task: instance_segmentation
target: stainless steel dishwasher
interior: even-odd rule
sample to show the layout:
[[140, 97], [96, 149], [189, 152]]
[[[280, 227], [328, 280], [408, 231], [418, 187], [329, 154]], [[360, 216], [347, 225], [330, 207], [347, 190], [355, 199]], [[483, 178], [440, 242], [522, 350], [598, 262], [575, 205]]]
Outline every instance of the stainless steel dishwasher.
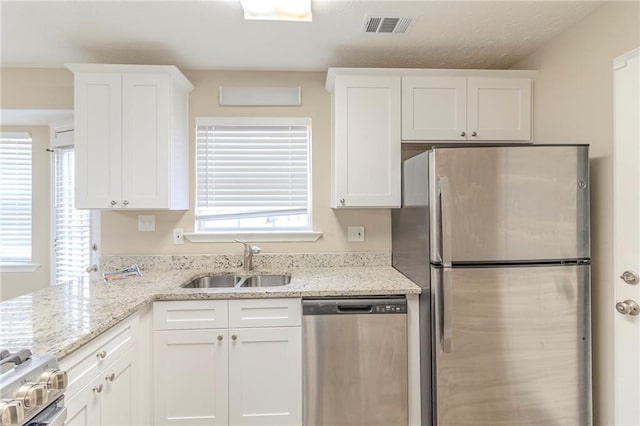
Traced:
[[408, 422], [407, 375], [407, 300], [403, 297], [339, 298], [303, 299], [304, 381], [304, 426], [406, 426]]

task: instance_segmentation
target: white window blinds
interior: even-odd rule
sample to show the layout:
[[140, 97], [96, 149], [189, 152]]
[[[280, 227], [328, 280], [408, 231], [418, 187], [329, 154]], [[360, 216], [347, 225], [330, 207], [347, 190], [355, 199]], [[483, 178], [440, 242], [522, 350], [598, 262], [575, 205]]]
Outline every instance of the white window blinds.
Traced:
[[0, 136], [0, 261], [7, 262], [30, 263], [32, 256], [32, 142], [30, 134], [22, 132], [11, 133], [3, 132]]
[[235, 119], [199, 119], [197, 127], [196, 156], [197, 187], [196, 194], [196, 223], [198, 231], [221, 230], [310, 229], [309, 153], [310, 139], [310, 119], [292, 118], [239, 118]]
[[91, 210], [75, 210], [74, 205], [74, 152], [73, 147], [55, 148], [54, 177], [54, 276], [55, 283], [60, 283], [75, 279], [86, 273], [85, 269], [91, 262]]

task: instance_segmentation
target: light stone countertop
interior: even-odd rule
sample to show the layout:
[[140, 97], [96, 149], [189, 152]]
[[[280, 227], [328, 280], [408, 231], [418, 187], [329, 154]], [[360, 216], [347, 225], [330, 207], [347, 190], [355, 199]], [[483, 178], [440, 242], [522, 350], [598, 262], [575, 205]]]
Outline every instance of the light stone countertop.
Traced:
[[[286, 272], [291, 274], [291, 282], [286, 286], [257, 288], [225, 288], [193, 289], [181, 288], [180, 285], [199, 275], [217, 273], [244, 275], [241, 270], [212, 270], [186, 269], [162, 272], [158, 271], [145, 272], [144, 277], [108, 282], [102, 280], [70, 282], [45, 289], [0, 303], [0, 347], [14, 350], [25, 347], [31, 348], [34, 353], [50, 353], [61, 359], [71, 353], [147, 304], [159, 300], [197, 300], [216, 299], [339, 296], [419, 294], [421, 289], [390, 266], [365, 266], [359, 267], [303, 268], [290, 269]], [[256, 274], [282, 273], [283, 270], [256, 270]]]

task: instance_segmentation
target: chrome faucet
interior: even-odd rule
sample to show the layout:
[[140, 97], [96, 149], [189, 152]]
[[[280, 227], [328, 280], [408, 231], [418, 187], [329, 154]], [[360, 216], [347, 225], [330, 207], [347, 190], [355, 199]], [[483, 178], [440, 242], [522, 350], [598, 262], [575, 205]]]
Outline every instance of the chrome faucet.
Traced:
[[243, 270], [248, 273], [252, 268], [252, 259], [254, 254], [258, 254], [261, 250], [260, 247], [250, 245], [249, 243], [234, 239], [235, 242], [239, 243], [244, 245], [243, 264]]

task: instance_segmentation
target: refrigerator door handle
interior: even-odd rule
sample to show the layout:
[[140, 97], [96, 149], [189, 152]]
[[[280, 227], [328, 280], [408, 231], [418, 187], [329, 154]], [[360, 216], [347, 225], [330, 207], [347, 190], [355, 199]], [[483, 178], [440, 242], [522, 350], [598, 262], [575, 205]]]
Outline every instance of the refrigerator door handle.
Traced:
[[442, 260], [444, 268], [451, 268], [452, 264], [452, 241], [450, 213], [450, 189], [449, 180], [446, 176], [439, 179], [440, 193], [440, 210], [441, 240]]
[[443, 279], [442, 294], [442, 311], [443, 309], [442, 318], [442, 352], [446, 354], [452, 352], [452, 313], [453, 309], [452, 302], [452, 287], [453, 283], [452, 276], [452, 269], [445, 267], [442, 272]]

